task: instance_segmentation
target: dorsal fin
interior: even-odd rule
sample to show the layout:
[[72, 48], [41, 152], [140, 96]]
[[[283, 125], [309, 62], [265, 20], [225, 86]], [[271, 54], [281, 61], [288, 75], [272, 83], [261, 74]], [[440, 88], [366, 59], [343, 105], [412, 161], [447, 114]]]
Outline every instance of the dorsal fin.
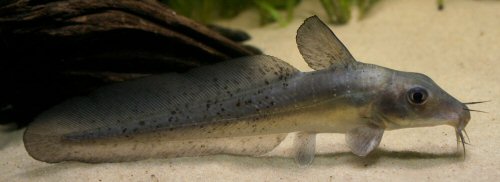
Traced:
[[329, 28], [329, 27], [322, 22], [317, 16], [312, 16], [305, 20], [303, 24], [299, 28], [297, 32], [296, 41], [300, 52], [304, 59], [312, 69], [317, 70], [327, 69], [328, 68], [337, 65], [346, 65], [355, 62], [355, 60], [344, 45], [342, 43]]

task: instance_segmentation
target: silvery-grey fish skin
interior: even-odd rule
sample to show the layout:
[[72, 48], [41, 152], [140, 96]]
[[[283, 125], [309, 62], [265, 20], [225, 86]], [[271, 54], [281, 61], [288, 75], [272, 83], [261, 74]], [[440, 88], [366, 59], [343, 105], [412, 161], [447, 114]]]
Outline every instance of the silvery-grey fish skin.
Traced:
[[458, 136], [471, 118], [465, 105], [448, 94], [424, 74], [403, 72], [356, 61], [345, 47], [319, 18], [314, 16], [307, 19], [297, 32], [297, 42], [299, 50], [310, 67], [317, 71], [301, 72], [279, 59], [269, 56], [252, 56], [193, 70], [187, 73], [160, 75], [109, 86], [98, 90], [86, 97], [75, 98], [55, 107], [39, 116], [26, 130], [24, 140], [27, 151], [35, 159], [47, 162], [76, 161], [91, 162], [116, 162], [165, 157], [196, 156], [214, 154], [227, 154], [259, 156], [272, 150], [284, 139], [287, 133], [298, 132], [294, 141], [297, 163], [307, 165], [313, 161], [315, 150], [315, 134], [320, 133], [346, 133], [346, 142], [355, 155], [365, 156], [378, 146], [385, 130], [447, 124], [455, 127]]

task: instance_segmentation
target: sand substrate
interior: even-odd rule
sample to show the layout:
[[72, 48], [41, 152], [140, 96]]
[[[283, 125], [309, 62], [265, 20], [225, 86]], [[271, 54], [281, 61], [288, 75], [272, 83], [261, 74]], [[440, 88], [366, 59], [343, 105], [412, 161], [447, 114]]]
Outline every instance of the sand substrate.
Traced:
[[[189, 158], [157, 159], [123, 163], [91, 164], [72, 162], [49, 164], [32, 159], [27, 153], [22, 142], [22, 134], [24, 130], [5, 130], [0, 133], [0, 181], [218, 181], [424, 181], [497, 181], [500, 177], [500, 36], [500, 1], [482, 1], [462, 0], [446, 1], [445, 11], [437, 11], [436, 0], [420, 0], [406, 1], [386, 0], [380, 2], [366, 18], [360, 21], [355, 19], [345, 26], [330, 26], [358, 60], [400, 70], [424, 73], [429, 76], [445, 90], [462, 101], [492, 100], [491, 102], [471, 107], [490, 113], [472, 113], [472, 119], [467, 127], [471, 142], [467, 147], [466, 157], [457, 154], [455, 134], [452, 127], [446, 126], [406, 129], [385, 132], [380, 148], [364, 159], [350, 153], [345, 143], [343, 134], [319, 134], [317, 148], [317, 157], [310, 167], [300, 168], [289, 157], [291, 140], [286, 141], [268, 157], [258, 158], [221, 155]], [[275, 56], [289, 62], [301, 70], [310, 71], [297, 50], [295, 40], [296, 30], [305, 18], [316, 13], [323, 19], [327, 19], [318, 1], [305, 1], [297, 8], [294, 20], [287, 26], [269, 25], [265, 27], [257, 27], [258, 18], [255, 12], [249, 11], [232, 20], [221, 22], [221, 24], [246, 30], [254, 37], [249, 43], [260, 48], [267, 54]]]

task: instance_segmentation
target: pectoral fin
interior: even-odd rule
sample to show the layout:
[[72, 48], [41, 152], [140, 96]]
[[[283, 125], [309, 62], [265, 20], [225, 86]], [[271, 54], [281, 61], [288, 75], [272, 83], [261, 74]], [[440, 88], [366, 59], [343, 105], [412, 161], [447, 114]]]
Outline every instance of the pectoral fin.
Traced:
[[349, 147], [353, 153], [359, 156], [363, 156], [363, 157], [367, 155], [379, 145], [383, 135], [384, 130], [381, 128], [374, 126], [363, 126], [351, 130], [347, 133], [346, 134], [346, 142]]
[[295, 160], [299, 165], [303, 166], [307, 166], [311, 164], [314, 158], [315, 154], [316, 134], [316, 133], [298, 132], [294, 141], [295, 155]]

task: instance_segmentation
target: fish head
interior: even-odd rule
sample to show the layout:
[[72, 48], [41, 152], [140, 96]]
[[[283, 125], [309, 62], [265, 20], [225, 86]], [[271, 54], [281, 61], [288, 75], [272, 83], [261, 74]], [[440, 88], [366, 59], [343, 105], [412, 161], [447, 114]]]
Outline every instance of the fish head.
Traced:
[[389, 78], [390, 82], [384, 86], [380, 95], [377, 99], [377, 114], [387, 129], [394, 129], [416, 127], [422, 127], [442, 125], [450, 125], [456, 128], [457, 132], [462, 131], [468, 123], [470, 119], [470, 113], [467, 106], [449, 94], [441, 88], [430, 78], [424, 74], [398, 71], [392, 70], [391, 78]]

